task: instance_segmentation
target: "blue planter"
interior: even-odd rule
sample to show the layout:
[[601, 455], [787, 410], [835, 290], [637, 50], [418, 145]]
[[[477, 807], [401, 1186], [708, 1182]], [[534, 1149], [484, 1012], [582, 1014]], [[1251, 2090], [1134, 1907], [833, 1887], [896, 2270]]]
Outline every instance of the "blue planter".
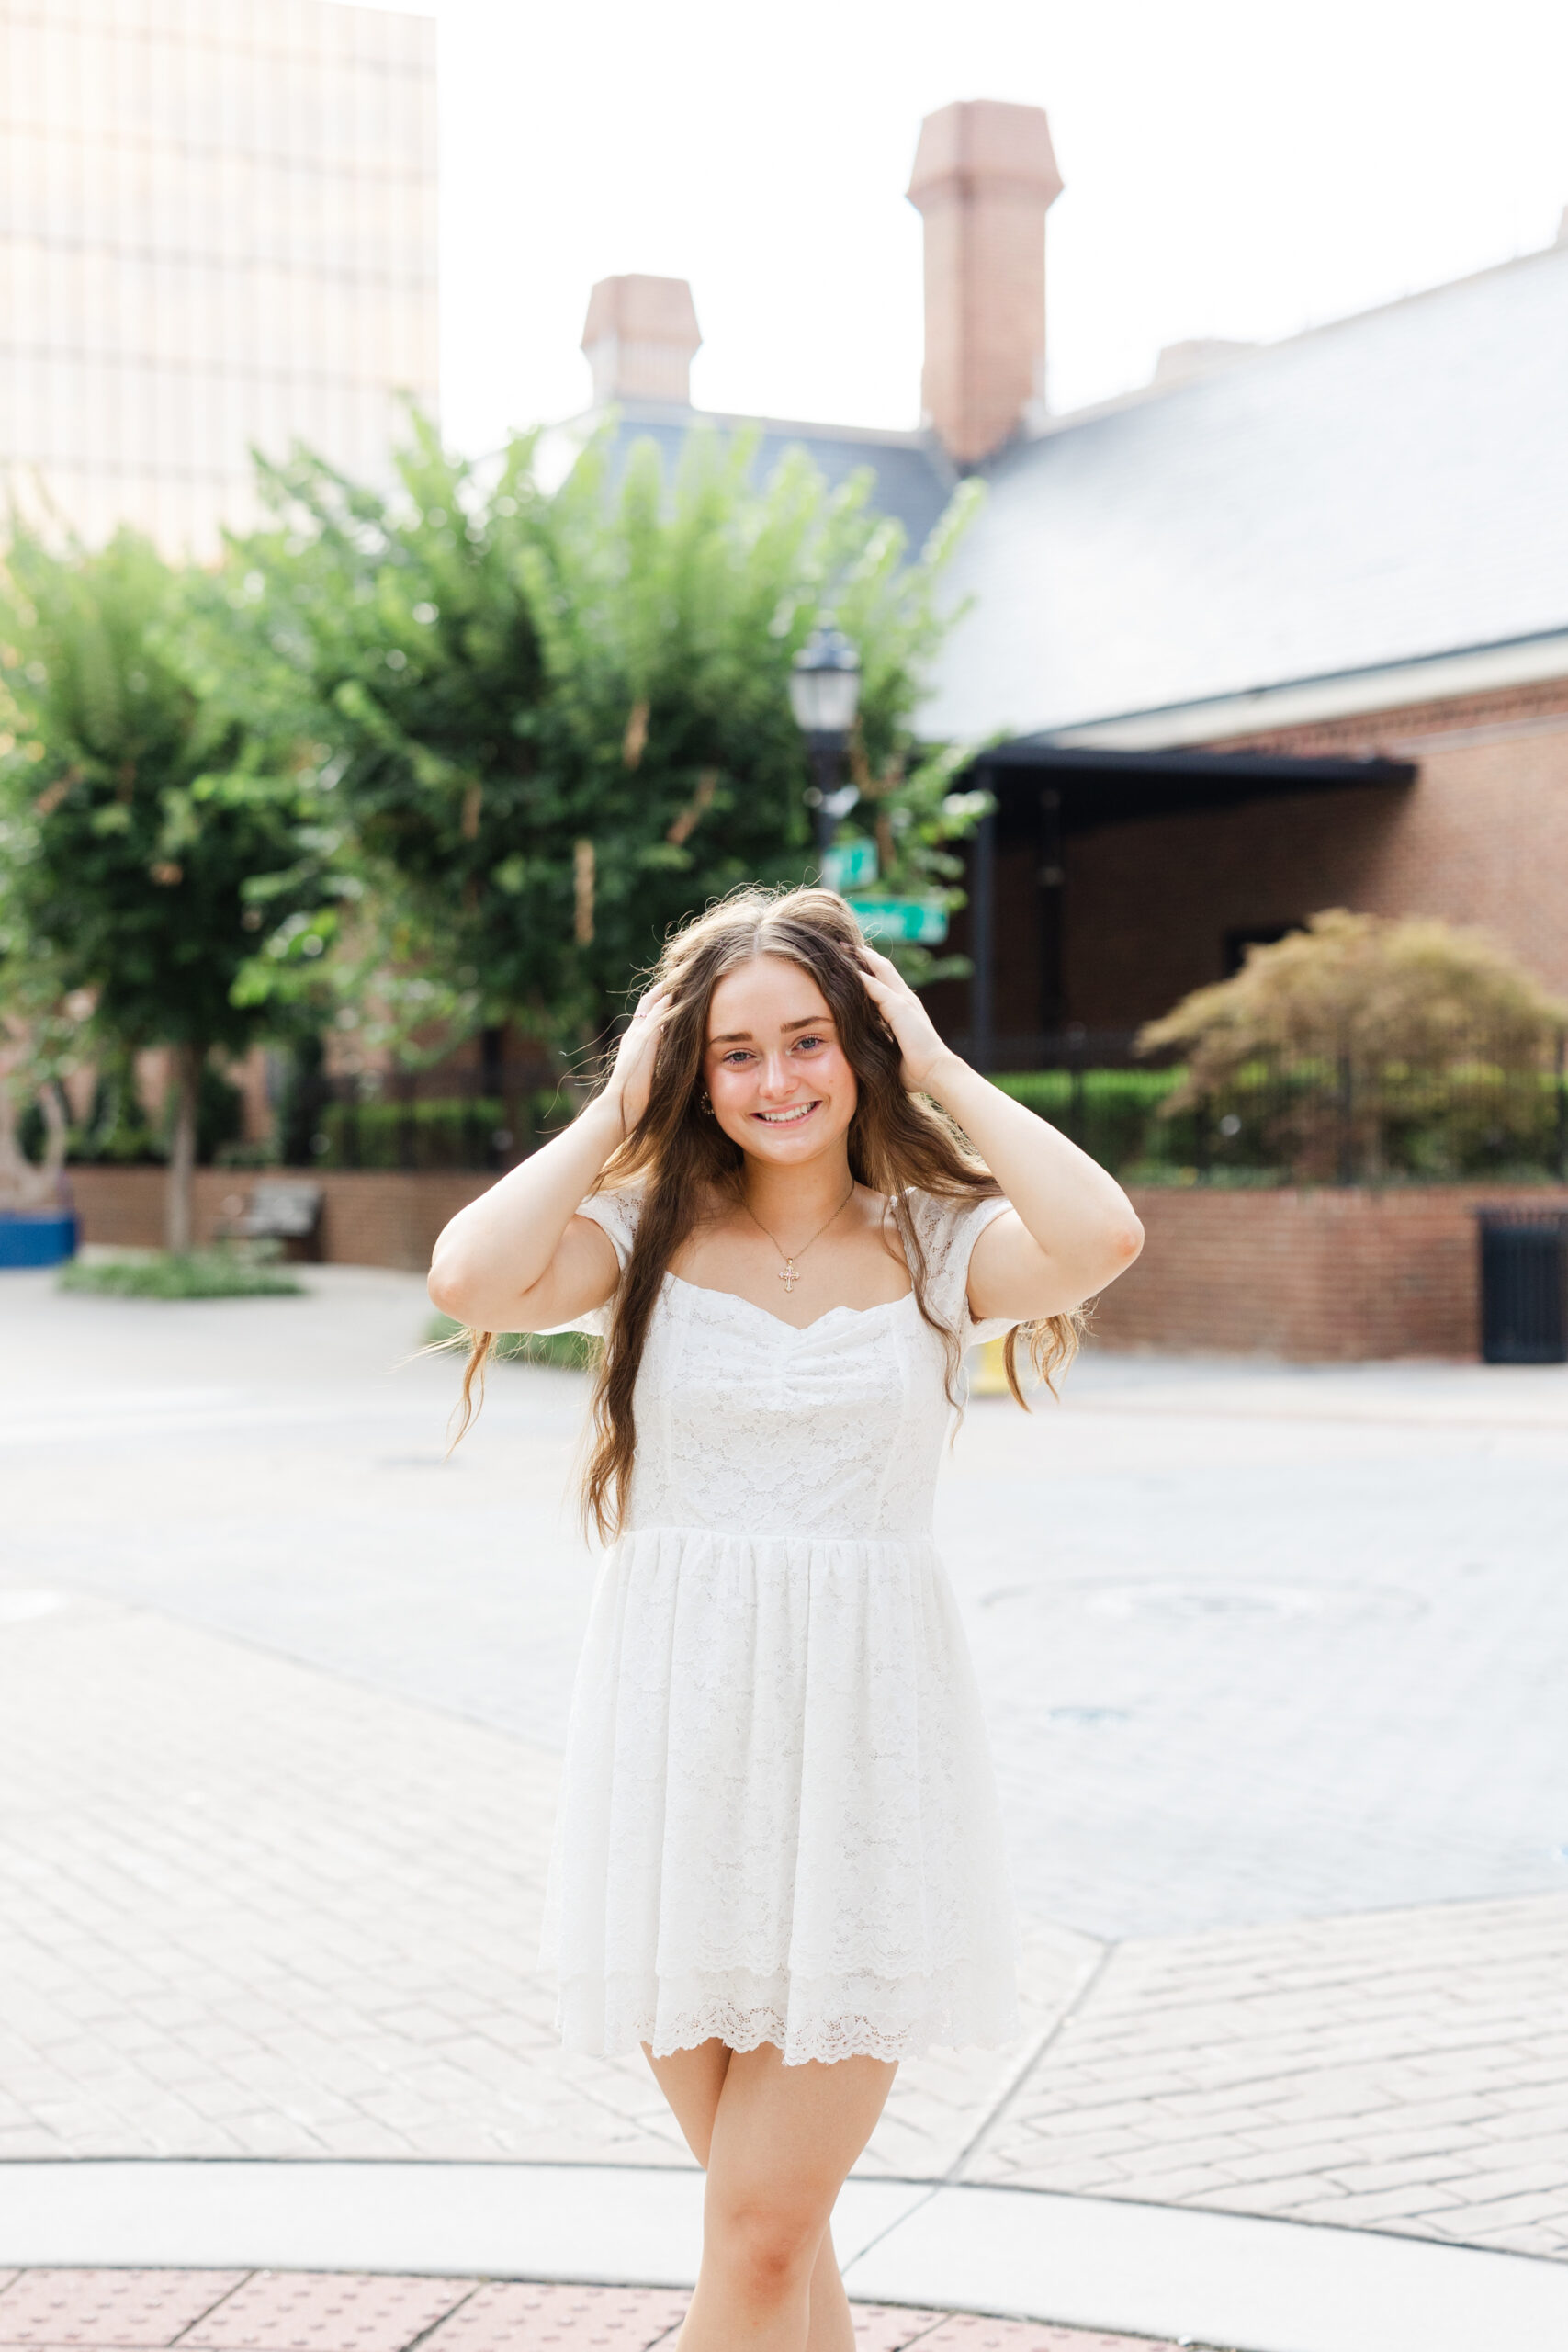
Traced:
[[73, 1215], [58, 1212], [30, 1214], [0, 1212], [0, 1269], [46, 1267], [69, 1260], [75, 1254], [78, 1239], [77, 1220]]

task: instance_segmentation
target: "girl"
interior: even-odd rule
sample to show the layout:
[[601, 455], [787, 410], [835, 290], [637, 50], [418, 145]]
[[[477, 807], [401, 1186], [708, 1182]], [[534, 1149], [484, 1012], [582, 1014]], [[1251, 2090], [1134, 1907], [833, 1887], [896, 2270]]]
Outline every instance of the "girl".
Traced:
[[865, 947], [848, 903], [825, 889], [740, 893], [694, 921], [668, 946], [601, 1091], [571, 1126], [455, 1217], [438, 1239], [429, 1287], [435, 1305], [474, 1328], [463, 1419], [491, 1332], [589, 1329], [604, 1335], [584, 1508], [607, 1539], [571, 1714], [547, 1925], [567, 2047], [613, 2054], [640, 2044], [706, 2177], [704, 2257], [680, 2352], [852, 2352], [852, 2326], [828, 2228], [834, 2199], [881, 2112], [899, 2059], [936, 2044], [1002, 2044], [1016, 2032], [1012, 1919], [991, 1770], [964, 1642], [931, 1535], [934, 1484], [964, 1349], [1005, 1329], [1010, 1385], [1020, 1326], [1044, 1376], [1071, 1358], [1079, 1306], [1132, 1262], [1143, 1233], [1121, 1188], [1071, 1143], [963, 1064], [889, 961]]

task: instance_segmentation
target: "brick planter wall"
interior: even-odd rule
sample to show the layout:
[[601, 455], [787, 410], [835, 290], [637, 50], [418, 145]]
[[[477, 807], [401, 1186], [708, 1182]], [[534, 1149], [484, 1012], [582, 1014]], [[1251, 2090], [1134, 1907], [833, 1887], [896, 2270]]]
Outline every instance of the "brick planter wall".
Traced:
[[[327, 1170], [282, 1171], [321, 1184], [324, 1194], [320, 1252], [324, 1261], [400, 1268], [422, 1272], [427, 1267], [435, 1237], [451, 1216], [483, 1191], [493, 1179], [475, 1173]], [[164, 1174], [161, 1168], [83, 1165], [69, 1170], [85, 1242], [159, 1247], [164, 1234]], [[248, 1193], [254, 1171], [205, 1168], [195, 1174], [194, 1223], [197, 1241], [210, 1239], [223, 1214], [223, 1203]]]
[[[1242, 1193], [1199, 1188], [1139, 1190], [1133, 1196], [1148, 1235], [1144, 1256], [1101, 1301], [1095, 1317], [1096, 1341], [1103, 1345], [1268, 1352], [1307, 1362], [1419, 1356], [1475, 1357], [1479, 1345], [1475, 1208], [1488, 1203], [1568, 1209], [1568, 1191], [1548, 1187], [1437, 1186], [1382, 1191], [1337, 1189]], [[474, 1173], [316, 1171], [325, 1193], [321, 1251], [324, 1261], [423, 1271], [440, 1227], [493, 1180]], [[163, 1170], [84, 1166], [71, 1171], [85, 1241], [156, 1246], [162, 1240]], [[197, 1238], [211, 1237], [225, 1199], [248, 1190], [248, 1171], [197, 1170], [195, 1204]]]
[[1568, 1209], [1568, 1191], [1549, 1187], [1433, 1186], [1376, 1191], [1355, 1188], [1242, 1193], [1198, 1188], [1138, 1190], [1132, 1194], [1148, 1236], [1143, 1257], [1105, 1295], [1095, 1315], [1096, 1338], [1106, 1345], [1261, 1351], [1308, 1362], [1437, 1355], [1472, 1358], [1479, 1354], [1478, 1250], [1473, 1212], [1483, 1204]]

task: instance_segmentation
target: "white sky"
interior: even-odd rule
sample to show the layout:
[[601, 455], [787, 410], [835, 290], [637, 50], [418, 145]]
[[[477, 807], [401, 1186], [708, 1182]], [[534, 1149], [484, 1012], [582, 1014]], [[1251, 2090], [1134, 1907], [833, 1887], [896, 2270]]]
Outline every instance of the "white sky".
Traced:
[[539, 6], [515, 0], [423, 0], [439, 24], [442, 94], [444, 416], [451, 438], [472, 450], [493, 445], [507, 425], [570, 414], [586, 403], [589, 378], [578, 346], [590, 285], [602, 276], [637, 270], [690, 278], [705, 342], [693, 374], [699, 405], [791, 417], [907, 426], [917, 420], [921, 339], [919, 220], [903, 198], [921, 114], [959, 96], [1043, 104], [1066, 187], [1047, 222], [1048, 358], [1052, 406], [1065, 411], [1146, 380], [1160, 345], [1198, 334], [1271, 338], [1551, 242], [1568, 193], [1568, 8], [1557, 0], [599, 0]]

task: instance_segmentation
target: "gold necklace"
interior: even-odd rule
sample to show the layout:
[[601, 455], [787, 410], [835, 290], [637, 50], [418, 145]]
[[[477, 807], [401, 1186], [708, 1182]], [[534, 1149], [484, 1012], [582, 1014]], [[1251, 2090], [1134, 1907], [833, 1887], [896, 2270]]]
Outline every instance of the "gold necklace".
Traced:
[[784, 1283], [786, 1295], [793, 1295], [793, 1290], [798, 1281], [797, 1261], [827, 1231], [853, 1196], [855, 1184], [852, 1175], [851, 1185], [843, 1199], [824, 1225], [793, 1255], [784, 1252], [782, 1247], [743, 1199], [741, 1204], [747, 1215], [770, 1241], [785, 1261], [778, 1271], [778, 1279]]

